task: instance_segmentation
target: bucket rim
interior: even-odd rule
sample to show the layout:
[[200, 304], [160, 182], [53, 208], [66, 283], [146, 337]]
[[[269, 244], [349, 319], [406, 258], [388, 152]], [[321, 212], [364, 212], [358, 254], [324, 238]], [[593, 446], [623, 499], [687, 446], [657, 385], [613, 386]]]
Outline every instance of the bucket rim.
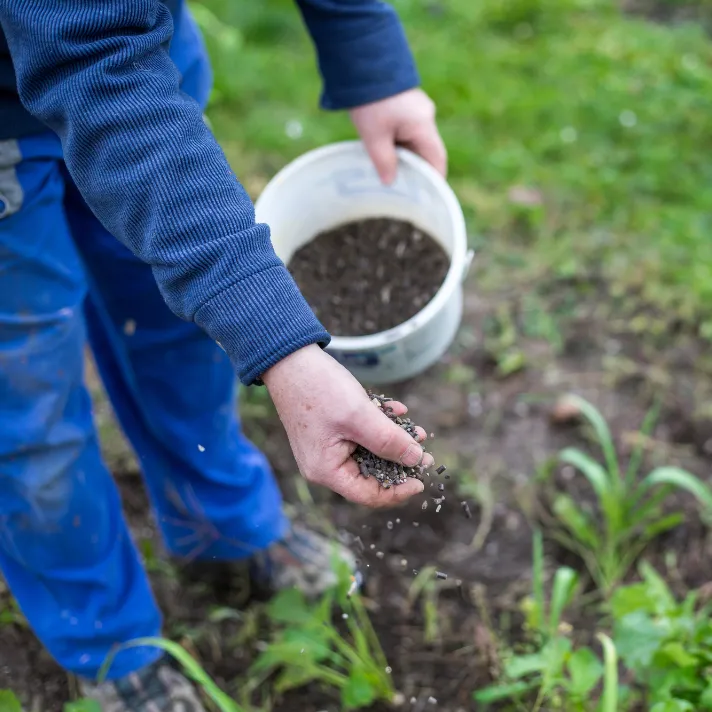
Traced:
[[[452, 188], [444, 177], [424, 159], [408, 149], [397, 146], [398, 160], [424, 176], [444, 203], [452, 222], [453, 234], [453, 247], [448, 271], [442, 284], [431, 300], [420, 310], [407, 320], [387, 330], [363, 336], [333, 336], [327, 349], [348, 352], [368, 351], [381, 348], [398, 342], [435, 318], [461, 284], [468, 264], [468, 241], [465, 220], [462, 208]], [[358, 151], [362, 155], [367, 152], [361, 140], [348, 140], [328, 144], [306, 152], [283, 167], [269, 182], [255, 202], [255, 211], [257, 215], [261, 203], [284, 182], [309, 164], [335, 154]]]

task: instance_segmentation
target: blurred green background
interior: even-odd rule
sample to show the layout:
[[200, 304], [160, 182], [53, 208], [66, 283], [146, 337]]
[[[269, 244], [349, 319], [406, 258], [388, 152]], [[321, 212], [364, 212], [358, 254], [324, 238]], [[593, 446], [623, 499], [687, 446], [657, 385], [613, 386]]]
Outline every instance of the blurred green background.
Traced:
[[[666, 321], [687, 323], [706, 337], [712, 337], [712, 163], [708, 155], [712, 146], [712, 48], [704, 29], [712, 12], [712, 3], [636, 2], [627, 8], [608, 0], [394, 0], [417, 58], [424, 86], [438, 104], [439, 123], [450, 154], [451, 182], [466, 210], [473, 241], [490, 258], [482, 282], [518, 279], [538, 281], [594, 275], [604, 278], [614, 296], [625, 296], [618, 307], [633, 315], [641, 305], [659, 307]], [[286, 161], [318, 145], [355, 136], [346, 116], [322, 112], [317, 107], [320, 84], [311, 43], [292, 0], [196, 0], [191, 4], [205, 33], [214, 62], [216, 81], [209, 115], [237, 174], [254, 196]]]

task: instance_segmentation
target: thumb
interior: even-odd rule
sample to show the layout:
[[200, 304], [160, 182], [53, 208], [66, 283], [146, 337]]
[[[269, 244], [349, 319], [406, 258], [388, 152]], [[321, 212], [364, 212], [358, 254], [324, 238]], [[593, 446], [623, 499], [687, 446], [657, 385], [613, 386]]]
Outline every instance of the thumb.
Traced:
[[[355, 435], [353, 439], [378, 457], [412, 467], [420, 464], [426, 467], [430, 467], [434, 461], [431, 455], [427, 454], [419, 443], [403, 429], [394, 423], [383, 413], [375, 409], [369, 404], [363, 417], [358, 423]], [[370, 409], [376, 412], [369, 413]]]
[[388, 133], [379, 132], [372, 135], [364, 137], [364, 144], [368, 153], [381, 180], [384, 184], [389, 185], [395, 180], [397, 173], [397, 167], [398, 159], [395, 147], [394, 136]]

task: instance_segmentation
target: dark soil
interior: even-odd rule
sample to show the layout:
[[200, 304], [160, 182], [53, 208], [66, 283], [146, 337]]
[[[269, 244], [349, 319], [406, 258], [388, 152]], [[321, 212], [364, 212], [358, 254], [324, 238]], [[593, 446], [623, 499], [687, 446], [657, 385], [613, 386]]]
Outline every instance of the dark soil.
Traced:
[[327, 330], [335, 336], [358, 336], [378, 333], [402, 324], [420, 311], [434, 296], [443, 282], [449, 268], [449, 258], [440, 245], [431, 237], [407, 222], [383, 218], [351, 222], [321, 233], [295, 253], [288, 266], [306, 299]]
[[[393, 672], [394, 685], [405, 696], [404, 711], [471, 712], [471, 692], [488, 683], [501, 667], [501, 646], [522, 639], [520, 602], [531, 590], [531, 514], [540, 491], [532, 486], [533, 475], [564, 446], [590, 447], [581, 428], [554, 410], [561, 395], [573, 390], [595, 404], [607, 418], [623, 459], [630, 452], [634, 438], [655, 393], [665, 398], [661, 421], [646, 446], [648, 469], [657, 464], [677, 464], [709, 479], [711, 435], [703, 405], [712, 401], [712, 363], [705, 344], [682, 332], [660, 344], [625, 331], [626, 325], [611, 317], [618, 307], [607, 297], [606, 284], [548, 283], [550, 306], [572, 302], [576, 307], [560, 323], [562, 350], [542, 338], [523, 335], [527, 314], [516, 292], [481, 297], [472, 285], [466, 288], [464, 323], [456, 343], [442, 363], [416, 380], [388, 388], [392, 397], [408, 404], [410, 416], [435, 437], [428, 444], [438, 462], [448, 466], [443, 476], [449, 495], [438, 510], [431, 500], [440, 496], [437, 479], [423, 494], [396, 511], [371, 511], [354, 507], [324, 489], [312, 489], [313, 504], [298, 496], [296, 468], [283, 430], [269, 403], [255, 390], [242, 409], [246, 430], [273, 462], [292, 515], [319, 529], [332, 526], [349, 537], [360, 537], [368, 580], [365, 600]], [[244, 573], [235, 569], [210, 578], [189, 568], [180, 571], [161, 558], [152, 557], [147, 564], [166, 619], [166, 634], [182, 642], [229, 693], [238, 696], [239, 681], [269, 633], [257, 614]], [[0, 629], [0, 686], [17, 689], [30, 709], [58, 712], [70, 691], [68, 677], [52, 663], [29, 631], [13, 623]], [[655, 542], [646, 555], [678, 592], [712, 582], [712, 542], [688, 496], [677, 499], [688, 516], [683, 526]], [[161, 551], [138, 475], [125, 469], [117, 475], [135, 539]], [[497, 373], [498, 345], [479, 338], [492, 319], [510, 319], [525, 367], [505, 378]], [[336, 712], [340, 707], [332, 692], [312, 685], [274, 700], [273, 712]], [[415, 573], [429, 565], [449, 578], [436, 582], [437, 617], [433, 639], [425, 639], [425, 608], [422, 600], [410, 601], [408, 596]], [[575, 604], [566, 614], [576, 636], [585, 639], [601, 626], [597, 610]], [[577, 497], [588, 496], [583, 480], [559, 469], [554, 483]], [[548, 576], [561, 563], [581, 566], [576, 559], [548, 544]], [[213, 617], [220, 606], [232, 609], [240, 619]], [[467, 518], [460, 501], [465, 500], [473, 517]]]

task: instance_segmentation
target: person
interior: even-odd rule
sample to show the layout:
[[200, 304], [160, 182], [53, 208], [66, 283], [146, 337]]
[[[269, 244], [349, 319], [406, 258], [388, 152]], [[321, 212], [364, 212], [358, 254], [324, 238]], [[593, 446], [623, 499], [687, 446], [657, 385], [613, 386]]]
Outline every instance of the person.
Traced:
[[[166, 549], [176, 558], [223, 562], [250, 560], [254, 577], [276, 588], [297, 585], [315, 595], [333, 582], [327, 574], [330, 542], [285, 518], [278, 488], [266, 458], [242, 433], [233, 403], [237, 384], [266, 386], [285, 428], [301, 474], [354, 502], [371, 507], [395, 505], [423, 489], [417, 480], [386, 491], [359, 474], [350, 456], [357, 442], [383, 457], [409, 465], [433, 462], [421, 446], [372, 405], [360, 384], [324, 350], [330, 340], [271, 247], [269, 227], [255, 222], [254, 209], [203, 118], [212, 80], [201, 35], [183, 0], [0, 0], [0, 562], [2, 572], [35, 634], [62, 667], [80, 678], [83, 692], [109, 712], [203, 710], [192, 686], [150, 646], [121, 649], [105, 680], [97, 680], [102, 663], [117, 644], [161, 633], [161, 617], [122, 513], [118, 491], [101, 457], [83, 372], [85, 341], [89, 343], [119, 422], [137, 454]], [[419, 77], [397, 14], [381, 0], [296, 0], [314, 44], [323, 81], [321, 105], [326, 110], [348, 110], [384, 183], [394, 181], [397, 169], [396, 144], [408, 145], [445, 174], [447, 156], [436, 126], [434, 104], [419, 87]]]

